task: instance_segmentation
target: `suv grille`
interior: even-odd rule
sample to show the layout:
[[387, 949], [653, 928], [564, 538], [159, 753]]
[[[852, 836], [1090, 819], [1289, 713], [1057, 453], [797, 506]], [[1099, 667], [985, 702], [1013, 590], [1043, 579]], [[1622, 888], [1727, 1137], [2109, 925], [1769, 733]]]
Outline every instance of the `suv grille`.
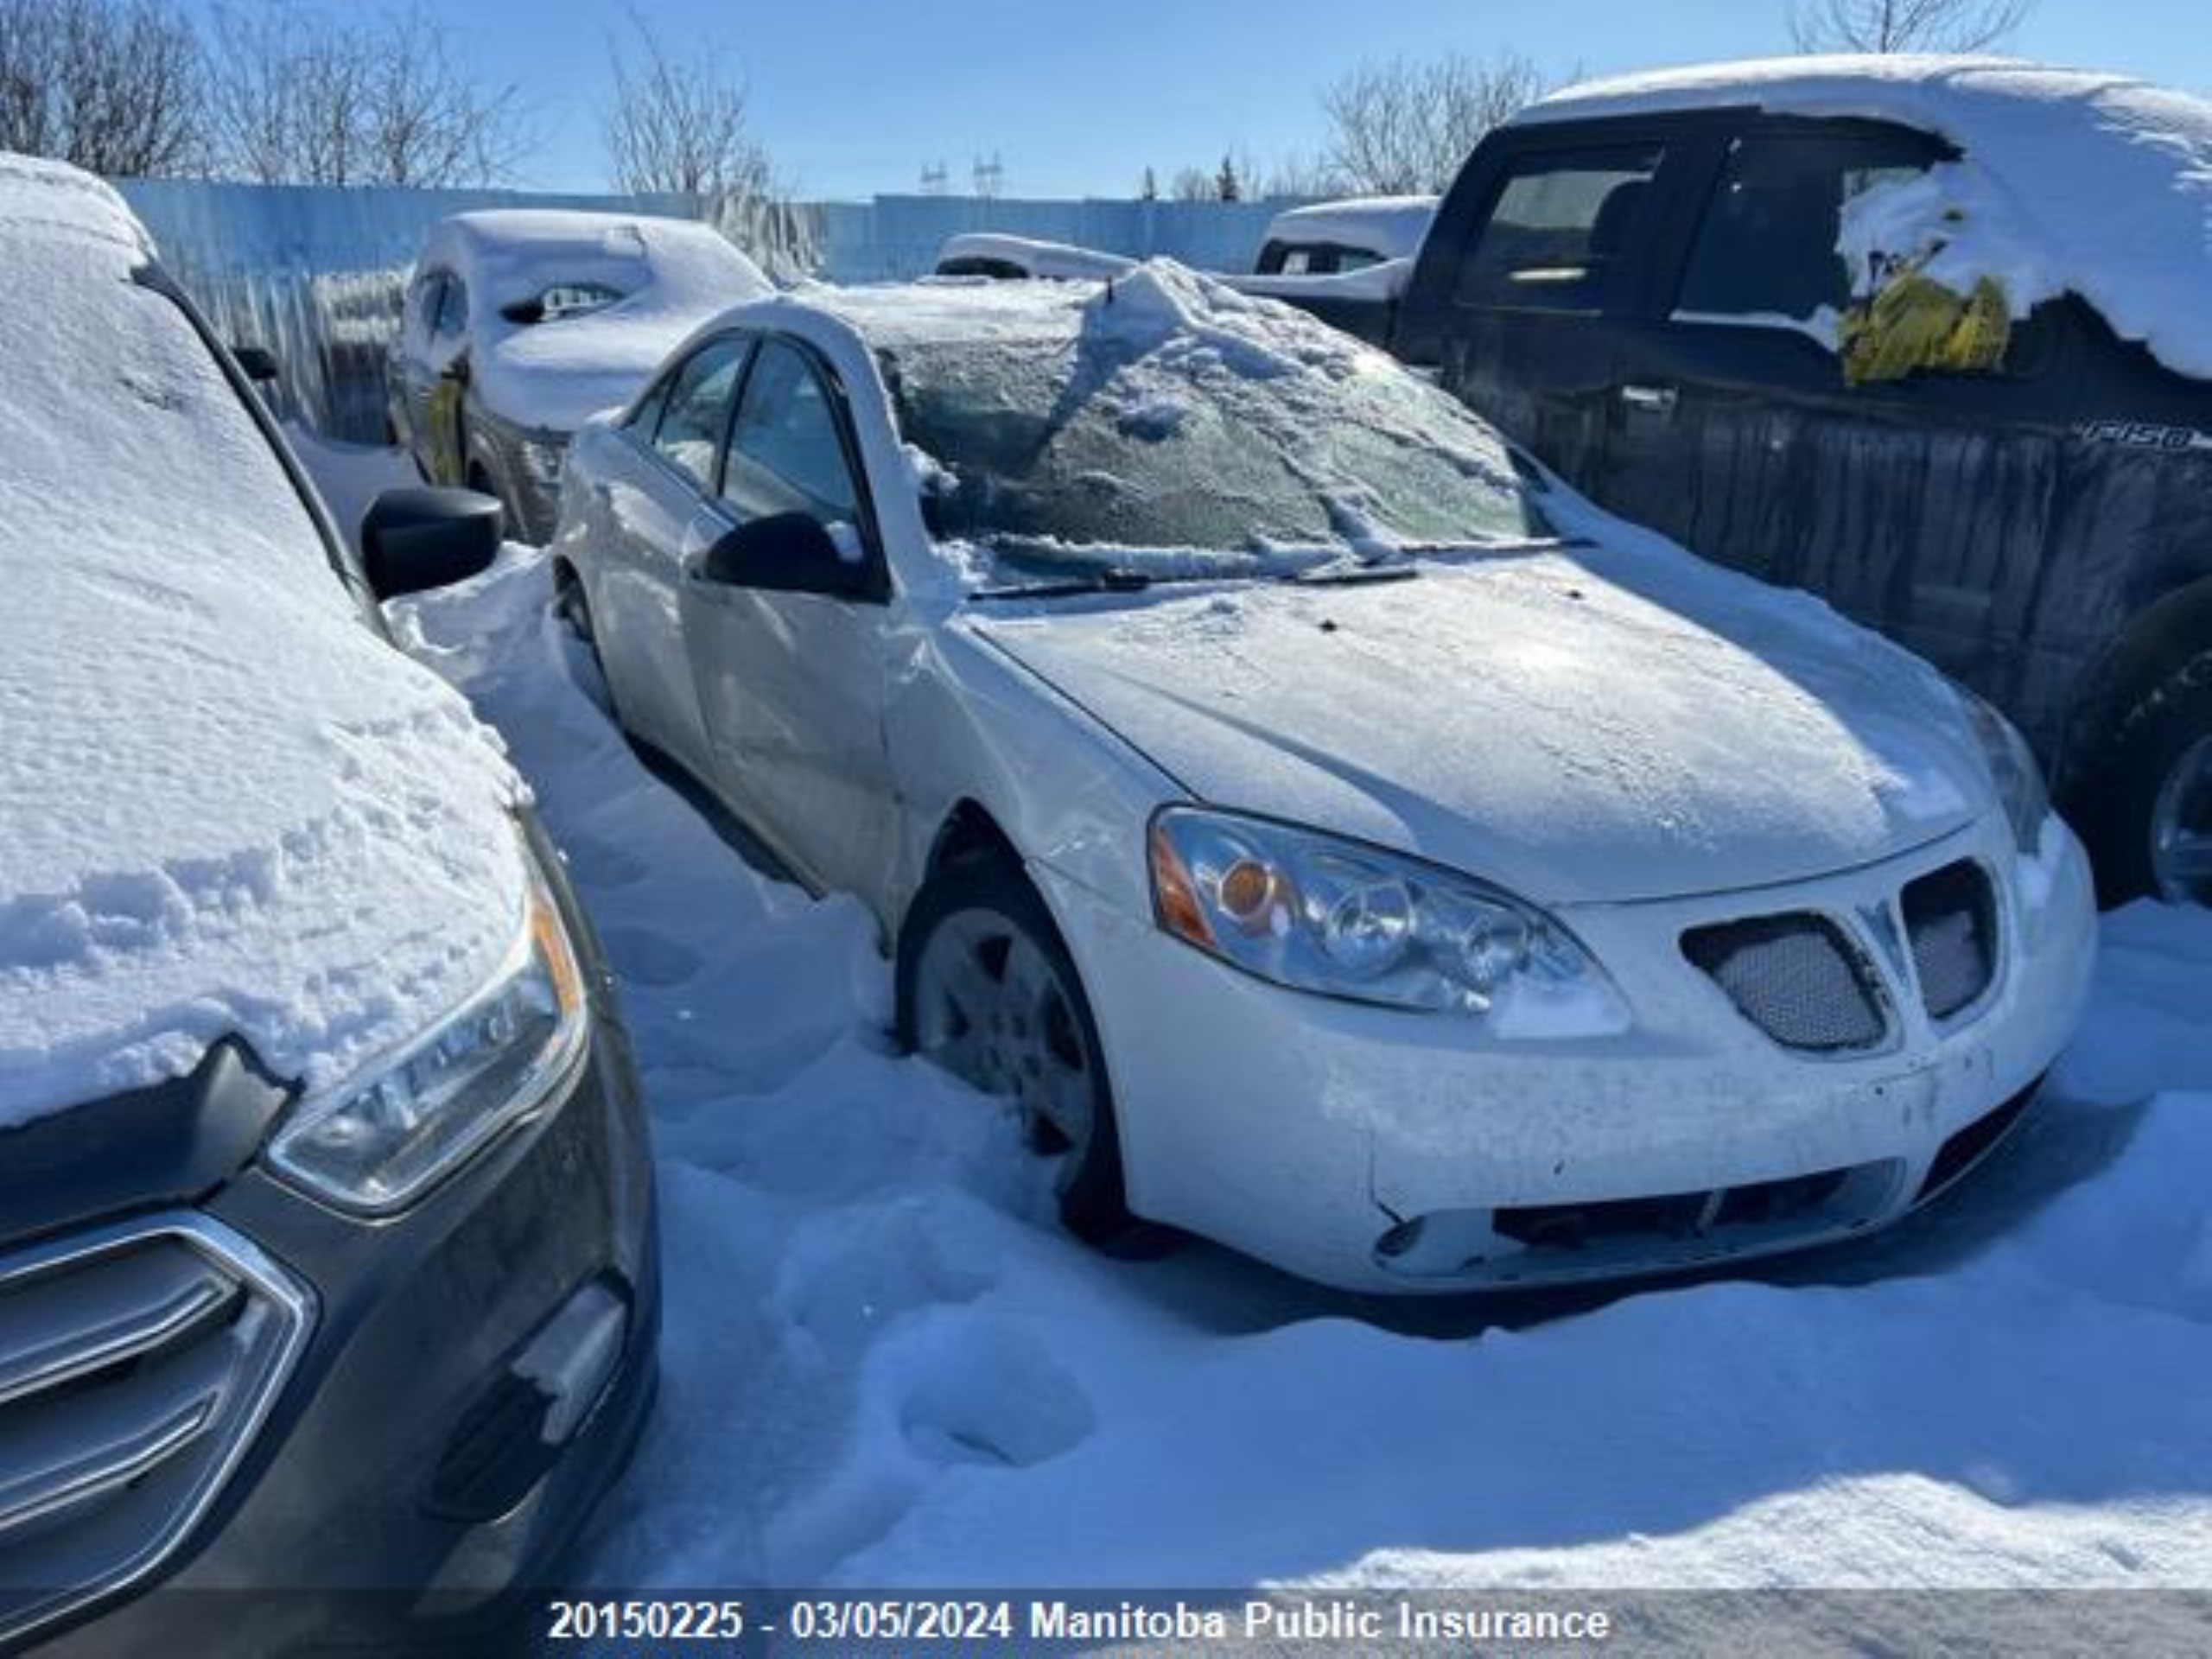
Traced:
[[311, 1320], [308, 1295], [245, 1242], [210, 1221], [192, 1217], [143, 1221], [0, 1257], [0, 1644], [151, 1574], [185, 1539], [240, 1459], [304, 1347]]
[[1872, 970], [1857, 948], [1835, 924], [1817, 914], [1796, 913], [1721, 924], [1689, 931], [1681, 939], [1686, 956], [1717, 983], [1743, 1014], [1780, 1046], [1796, 1050], [1831, 1052], [1874, 1046], [1886, 1035], [1886, 1022]]
[[1965, 860], [1913, 881], [1904, 889], [1901, 906], [1926, 1012], [1938, 1020], [1951, 1018], [1976, 1002], [1993, 982], [1997, 958], [1995, 905], [1988, 877], [1979, 864]]

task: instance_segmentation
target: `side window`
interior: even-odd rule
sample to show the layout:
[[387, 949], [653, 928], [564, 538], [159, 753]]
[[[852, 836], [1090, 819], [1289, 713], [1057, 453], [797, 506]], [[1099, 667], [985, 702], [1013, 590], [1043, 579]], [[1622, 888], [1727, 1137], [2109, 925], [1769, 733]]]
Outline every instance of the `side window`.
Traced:
[[1535, 154], [1512, 162], [1506, 181], [1461, 270], [1457, 298], [1461, 304], [1494, 308], [1587, 312], [1604, 308], [1614, 273], [1629, 261], [1637, 222], [1663, 152], [1656, 145]]
[[671, 371], [659, 377], [622, 424], [648, 443], [652, 441], [668, 402], [671, 391], [680, 372]]
[[441, 341], [458, 340], [465, 331], [467, 322], [467, 298], [466, 285], [458, 275], [447, 272], [439, 286], [439, 304], [435, 316], [434, 334]]
[[702, 346], [682, 366], [671, 383], [653, 446], [703, 489], [712, 488], [715, 461], [748, 343], [741, 339], [723, 339]]
[[408, 298], [408, 320], [417, 338], [426, 340], [433, 337], [447, 278], [442, 270], [422, 273], [416, 279]]
[[811, 363], [788, 342], [764, 343], [732, 430], [722, 494], [741, 518], [748, 519], [781, 512], [804, 512], [829, 526], [853, 526], [858, 521], [858, 493], [827, 385]]
[[1934, 158], [1930, 147], [1905, 135], [1838, 134], [1751, 137], [1733, 145], [1693, 250], [1675, 309], [1679, 316], [1813, 320], [1824, 310], [1841, 311], [1850, 301], [1853, 276], [1837, 249], [1844, 206], [1860, 193], [1924, 172]]

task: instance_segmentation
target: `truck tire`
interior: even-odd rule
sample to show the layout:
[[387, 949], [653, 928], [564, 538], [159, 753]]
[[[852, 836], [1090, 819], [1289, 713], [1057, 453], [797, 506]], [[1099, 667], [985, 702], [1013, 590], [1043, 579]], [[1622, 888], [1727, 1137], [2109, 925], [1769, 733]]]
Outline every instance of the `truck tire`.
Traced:
[[2177, 903], [2212, 904], [2212, 650], [2189, 658], [2135, 702], [2117, 722], [2107, 749], [2077, 808], [2081, 829], [2093, 855], [2101, 899], [2114, 906], [2149, 895]]

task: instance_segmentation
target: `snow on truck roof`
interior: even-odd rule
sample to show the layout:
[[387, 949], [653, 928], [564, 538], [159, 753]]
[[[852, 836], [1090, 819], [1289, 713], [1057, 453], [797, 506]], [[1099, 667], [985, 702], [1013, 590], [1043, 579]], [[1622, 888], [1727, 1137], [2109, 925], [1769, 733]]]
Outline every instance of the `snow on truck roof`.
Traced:
[[1436, 210], [1439, 198], [1430, 195], [1400, 195], [1359, 198], [1313, 203], [1281, 213], [1268, 226], [1266, 241], [1324, 243], [1370, 250], [1385, 259], [1410, 258], [1417, 255]]
[[2122, 338], [2141, 341], [2171, 369], [2212, 378], [2212, 313], [2203, 302], [2208, 269], [2212, 267], [2212, 102], [2121, 75], [2065, 69], [2004, 59], [1900, 54], [1794, 58], [1697, 66], [1601, 79], [1564, 89], [1517, 115], [1515, 126], [1722, 107], [1750, 107], [1777, 114], [1883, 120], [1935, 133], [1960, 149], [1963, 160], [1938, 166], [1916, 206], [1929, 232], [1964, 245], [1945, 257], [1952, 276], [1998, 275], [2017, 315], [2069, 289], [2090, 302]]

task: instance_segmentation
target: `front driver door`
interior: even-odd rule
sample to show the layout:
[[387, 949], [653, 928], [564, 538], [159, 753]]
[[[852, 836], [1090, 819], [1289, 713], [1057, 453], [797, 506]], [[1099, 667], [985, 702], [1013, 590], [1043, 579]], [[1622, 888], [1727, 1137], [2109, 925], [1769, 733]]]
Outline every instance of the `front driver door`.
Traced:
[[[733, 806], [802, 876], [818, 887], [868, 892], [880, 882], [894, 849], [894, 804], [881, 729], [887, 582], [842, 393], [825, 364], [800, 343], [773, 337], [761, 342], [740, 396], [715, 499], [703, 502], [688, 536], [681, 601], [683, 632], [721, 790]], [[700, 571], [705, 550], [723, 532], [751, 519], [795, 511], [811, 515], [872, 571], [870, 598], [747, 588], [707, 580]]]

